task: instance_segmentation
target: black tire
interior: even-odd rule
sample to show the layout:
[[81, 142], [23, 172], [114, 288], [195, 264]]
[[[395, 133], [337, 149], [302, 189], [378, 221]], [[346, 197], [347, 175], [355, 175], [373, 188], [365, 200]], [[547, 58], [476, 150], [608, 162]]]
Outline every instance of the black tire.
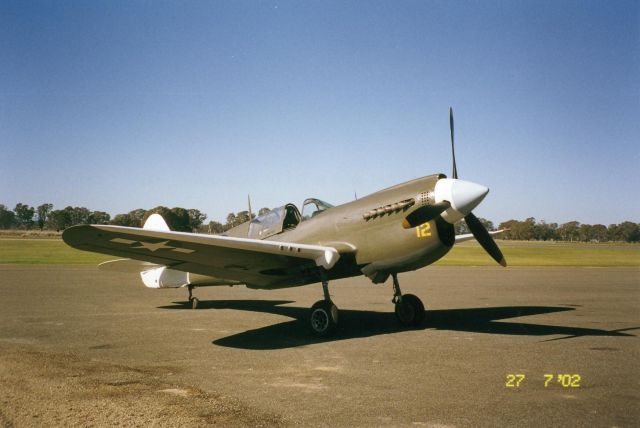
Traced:
[[311, 329], [314, 334], [319, 337], [328, 337], [335, 333], [338, 322], [338, 307], [330, 301], [322, 300], [317, 302], [312, 306], [309, 320]]
[[417, 296], [410, 294], [402, 295], [402, 299], [401, 303], [396, 303], [395, 308], [395, 313], [398, 320], [402, 325], [415, 327], [420, 325], [423, 321], [425, 317], [425, 309], [423, 304]]
[[191, 300], [192, 305], [192, 309], [197, 309], [199, 302], [198, 298], [194, 297]]

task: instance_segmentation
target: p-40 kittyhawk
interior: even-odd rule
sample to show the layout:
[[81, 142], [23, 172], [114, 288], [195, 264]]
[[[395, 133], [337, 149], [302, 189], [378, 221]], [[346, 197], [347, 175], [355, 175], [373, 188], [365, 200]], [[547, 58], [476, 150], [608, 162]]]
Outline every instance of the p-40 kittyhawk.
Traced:
[[[384, 283], [392, 276], [393, 298], [397, 319], [405, 326], [417, 326], [425, 319], [425, 308], [420, 299], [412, 294], [402, 294], [398, 280], [398, 273], [419, 269], [433, 263], [448, 253], [455, 243], [474, 238], [501, 266], [506, 266], [505, 259], [491, 236], [494, 232], [488, 232], [472, 212], [490, 191], [486, 186], [458, 179], [455, 160], [452, 111], [450, 109], [450, 124], [453, 166], [452, 179], [439, 173], [409, 181], [335, 207], [316, 198], [306, 199], [300, 212], [294, 204], [287, 204], [233, 228], [221, 235], [214, 235], [171, 231], [160, 214], [152, 214], [141, 228], [106, 225], [77, 225], [64, 230], [63, 239], [69, 245], [78, 249], [117, 256], [126, 258], [102, 263], [101, 269], [139, 272], [144, 284], [151, 288], [170, 288], [187, 287], [194, 310], [199, 300], [191, 294], [195, 287], [245, 284], [249, 288], [274, 289], [322, 283], [324, 298], [311, 307], [309, 319], [310, 326], [315, 335], [326, 336], [335, 332], [338, 322], [338, 309], [329, 296], [329, 280], [365, 275], [374, 283]], [[472, 234], [455, 235], [454, 223], [464, 218]]]

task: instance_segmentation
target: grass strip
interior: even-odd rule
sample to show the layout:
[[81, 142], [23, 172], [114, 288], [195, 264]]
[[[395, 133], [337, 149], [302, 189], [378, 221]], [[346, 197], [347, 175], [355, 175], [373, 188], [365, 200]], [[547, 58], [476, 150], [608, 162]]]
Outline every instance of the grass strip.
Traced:
[[0, 239], [0, 264], [46, 265], [79, 264], [98, 264], [107, 260], [116, 259], [117, 257], [82, 251], [71, 248], [60, 239]]
[[[611, 246], [604, 244], [585, 244], [581, 246], [536, 246], [530, 245], [519, 247], [499, 244], [509, 266], [516, 267], [536, 266], [593, 267], [640, 267], [640, 246]], [[456, 246], [443, 258], [434, 264], [440, 266], [496, 266], [493, 260], [478, 244], [476, 246]]]
[[[509, 266], [583, 266], [606, 267], [640, 267], [640, 245], [622, 244], [566, 243], [497, 241], [504, 254]], [[75, 264], [98, 264], [104, 261], [119, 258], [117, 257], [76, 250], [68, 246], [61, 239], [0, 239], [0, 264], [46, 265]], [[495, 266], [496, 264], [476, 242], [466, 242], [455, 246], [443, 259], [436, 262], [437, 266]]]

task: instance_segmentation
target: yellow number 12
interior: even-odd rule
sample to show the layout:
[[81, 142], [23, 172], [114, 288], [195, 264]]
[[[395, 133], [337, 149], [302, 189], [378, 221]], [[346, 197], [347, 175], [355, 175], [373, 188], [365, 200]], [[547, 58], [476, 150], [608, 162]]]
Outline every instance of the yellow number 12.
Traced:
[[422, 238], [431, 236], [431, 230], [430, 223], [425, 223], [416, 227], [416, 235], [418, 238]]

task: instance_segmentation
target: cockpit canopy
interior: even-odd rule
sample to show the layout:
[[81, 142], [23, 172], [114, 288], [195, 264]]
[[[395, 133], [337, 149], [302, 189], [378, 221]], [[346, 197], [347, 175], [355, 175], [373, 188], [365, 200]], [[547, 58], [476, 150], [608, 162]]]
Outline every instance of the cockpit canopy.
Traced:
[[309, 198], [304, 201], [303, 206], [303, 217], [300, 213], [295, 205], [289, 204], [275, 208], [263, 215], [254, 218], [249, 224], [248, 237], [252, 239], [265, 239], [289, 229], [293, 229], [302, 221], [307, 220], [334, 206], [316, 198]]
[[252, 220], [249, 226], [248, 237], [254, 239], [264, 239], [279, 233], [285, 230], [294, 228], [301, 222], [301, 216], [296, 206], [292, 204], [287, 204], [284, 206], [278, 207], [273, 209], [267, 213]]
[[314, 198], [308, 198], [303, 202], [302, 215], [302, 222], [309, 219], [330, 208], [333, 208], [334, 206], [328, 203], [318, 199]]

